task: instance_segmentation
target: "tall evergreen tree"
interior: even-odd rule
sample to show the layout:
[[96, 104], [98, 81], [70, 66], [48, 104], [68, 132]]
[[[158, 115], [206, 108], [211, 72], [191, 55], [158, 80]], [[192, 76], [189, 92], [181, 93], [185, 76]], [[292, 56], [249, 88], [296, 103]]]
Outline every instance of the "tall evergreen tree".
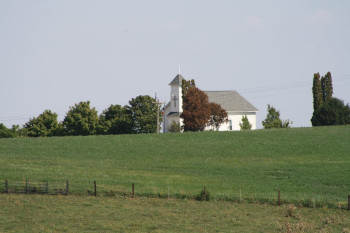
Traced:
[[314, 111], [316, 111], [320, 108], [323, 103], [323, 94], [321, 84], [320, 75], [319, 73], [315, 73], [314, 75], [312, 91], [313, 91], [313, 103]]
[[272, 106], [271, 107], [268, 103], [268, 107], [267, 111], [268, 111], [266, 118], [262, 123], [265, 129], [278, 128], [288, 128], [290, 123], [289, 120], [284, 120], [283, 122], [280, 118], [280, 112]]
[[252, 125], [249, 121], [247, 116], [245, 115], [243, 116], [242, 117], [241, 122], [239, 124], [241, 130], [251, 130], [252, 126]]
[[327, 72], [325, 76], [323, 76], [320, 80], [320, 76], [318, 72], [314, 74], [313, 85], [312, 92], [313, 90], [313, 104], [314, 110], [313, 115], [311, 121], [313, 126], [318, 126], [319, 124], [317, 119], [320, 118], [316, 116], [316, 112], [318, 114], [320, 113], [318, 113], [321, 107], [329, 101], [332, 100], [333, 92], [332, 77], [330, 72]]
[[328, 73], [323, 77], [321, 78], [322, 94], [323, 98], [323, 102], [325, 102], [332, 99], [333, 91], [332, 79], [331, 74], [330, 72], [326, 72]]

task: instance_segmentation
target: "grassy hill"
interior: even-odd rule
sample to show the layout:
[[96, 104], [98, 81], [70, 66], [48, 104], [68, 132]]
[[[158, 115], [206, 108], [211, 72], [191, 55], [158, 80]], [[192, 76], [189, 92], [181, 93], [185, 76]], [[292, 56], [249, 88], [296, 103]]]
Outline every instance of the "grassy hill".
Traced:
[[162, 134], [103, 136], [0, 139], [0, 189], [4, 189], [3, 180], [15, 181], [24, 180], [48, 180], [52, 182], [62, 182], [69, 180], [71, 193], [84, 194], [93, 189], [93, 181], [96, 180], [98, 184], [130, 192], [131, 182], [135, 183], [135, 192], [142, 196], [155, 195], [177, 197], [188, 197], [197, 195], [205, 185], [215, 199], [273, 201], [277, 199], [277, 191], [281, 190], [281, 198], [285, 201], [301, 202], [305, 205], [345, 205], [350, 189], [350, 126], [305, 128], [272, 130], [261, 130], [246, 132], [209, 132], [174, 134]]

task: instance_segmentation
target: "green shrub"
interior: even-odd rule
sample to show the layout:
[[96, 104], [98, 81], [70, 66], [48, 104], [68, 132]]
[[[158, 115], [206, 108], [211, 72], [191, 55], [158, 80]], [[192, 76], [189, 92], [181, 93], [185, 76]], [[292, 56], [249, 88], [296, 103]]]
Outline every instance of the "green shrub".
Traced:
[[196, 198], [196, 200], [203, 201], [209, 201], [211, 199], [211, 195], [210, 193], [206, 188], [205, 186], [204, 188]]
[[176, 123], [175, 121], [172, 121], [172, 123], [169, 127], [168, 131], [171, 132], [181, 132], [181, 128], [180, 123]]

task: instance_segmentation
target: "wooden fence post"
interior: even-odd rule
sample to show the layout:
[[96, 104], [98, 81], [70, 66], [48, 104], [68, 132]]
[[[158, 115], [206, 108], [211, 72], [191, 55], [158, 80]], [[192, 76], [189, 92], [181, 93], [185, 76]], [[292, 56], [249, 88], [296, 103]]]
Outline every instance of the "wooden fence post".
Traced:
[[95, 198], [97, 196], [97, 192], [96, 181], [94, 181], [94, 192]]
[[241, 187], [240, 190], [240, 202], [242, 202], [242, 196]]
[[8, 180], [5, 180], [5, 193], [8, 193]]
[[168, 184], [168, 198], [166, 199], [169, 199], [170, 193], [170, 189]]
[[66, 180], [66, 193], [64, 194], [68, 195], [69, 193], [69, 182], [70, 181]]
[[45, 191], [48, 195], [49, 191], [49, 186], [48, 179], [45, 184]]
[[278, 205], [280, 205], [281, 204], [280, 199], [280, 191], [278, 191]]
[[132, 198], [134, 198], [134, 183], [132, 183]]

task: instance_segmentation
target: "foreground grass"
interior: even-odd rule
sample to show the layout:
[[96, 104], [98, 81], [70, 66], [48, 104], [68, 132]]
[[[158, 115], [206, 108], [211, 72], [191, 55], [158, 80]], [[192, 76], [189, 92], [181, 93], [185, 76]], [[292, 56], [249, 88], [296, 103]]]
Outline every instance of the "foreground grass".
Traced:
[[[71, 185], [70, 192], [74, 194], [86, 194], [93, 189], [93, 181], [96, 180], [98, 184], [129, 192], [134, 182], [136, 194], [144, 196], [183, 197], [196, 196], [205, 185], [215, 199], [234, 200], [243, 200], [275, 202], [277, 197], [277, 190], [281, 191], [282, 201], [298, 203], [308, 206], [328, 206], [345, 208], [350, 188], [350, 162], [349, 158], [350, 144], [350, 126], [340, 126], [338, 127], [329, 127], [271, 130], [262, 130], [247, 132], [212, 132], [173, 134], [162, 134], [76, 137], [34, 138], [0, 139], [0, 191], [5, 189], [3, 180], [48, 180], [52, 182], [63, 182], [68, 179]], [[104, 190], [99, 188], [100, 193]]]
[[350, 213], [345, 210], [334, 209], [294, 208], [286, 206], [274, 206], [263, 204], [235, 203], [222, 201], [210, 202], [201, 202], [190, 200], [172, 200], [152, 198], [137, 198], [133, 199], [121, 197], [113, 198], [99, 198], [79, 196], [16, 195], [15, 195], [0, 194], [0, 232], [350, 232]]

